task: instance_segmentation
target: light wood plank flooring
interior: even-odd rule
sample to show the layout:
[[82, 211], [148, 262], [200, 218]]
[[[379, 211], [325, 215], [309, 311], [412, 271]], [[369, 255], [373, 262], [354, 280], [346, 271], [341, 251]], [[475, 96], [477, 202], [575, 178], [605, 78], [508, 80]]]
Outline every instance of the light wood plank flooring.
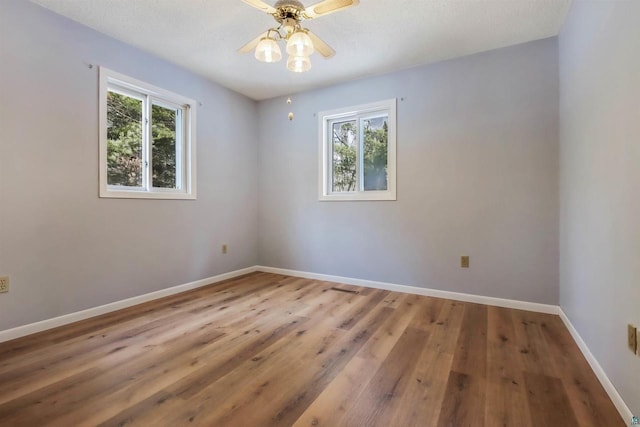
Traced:
[[[559, 318], [555, 316], [349, 286], [264, 273], [256, 273], [208, 287], [169, 297], [0, 345], [0, 426], [187, 426], [417, 426], [612, 427], [625, 425]], [[331, 287], [360, 293], [339, 292]]]

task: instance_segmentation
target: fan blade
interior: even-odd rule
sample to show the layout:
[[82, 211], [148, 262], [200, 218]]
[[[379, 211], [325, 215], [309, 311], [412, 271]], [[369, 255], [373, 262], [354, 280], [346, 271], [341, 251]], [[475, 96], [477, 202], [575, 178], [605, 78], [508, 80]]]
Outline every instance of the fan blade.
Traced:
[[332, 57], [336, 54], [335, 50], [322, 40], [316, 35], [312, 32], [307, 30], [306, 32], [311, 39], [315, 50], [316, 51], [326, 58]]
[[304, 12], [307, 19], [311, 19], [315, 18], [339, 11], [359, 4], [359, 0], [323, 0], [306, 8]]
[[252, 51], [258, 44], [261, 40], [263, 38], [267, 36], [268, 32], [268, 31], [261, 34], [257, 37], [246, 44], [239, 49], [238, 50], [239, 53], [248, 53]]
[[272, 14], [276, 12], [276, 9], [268, 4], [261, 0], [241, 0], [243, 1], [247, 4], [253, 7], [263, 11], [269, 14]]

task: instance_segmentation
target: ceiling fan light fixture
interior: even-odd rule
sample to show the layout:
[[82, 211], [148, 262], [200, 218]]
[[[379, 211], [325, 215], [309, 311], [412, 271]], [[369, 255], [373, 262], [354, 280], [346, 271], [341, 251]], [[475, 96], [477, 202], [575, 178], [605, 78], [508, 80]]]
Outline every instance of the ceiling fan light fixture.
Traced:
[[308, 57], [314, 52], [314, 48], [313, 43], [311, 39], [304, 30], [300, 29], [295, 32], [289, 37], [287, 42], [286, 49], [287, 53], [292, 56], [303, 57]]
[[289, 56], [287, 63], [287, 67], [289, 71], [300, 73], [310, 70], [311, 66], [311, 62], [308, 56]]
[[256, 59], [262, 62], [272, 63], [280, 61], [282, 57], [281, 49], [277, 43], [273, 38], [269, 37], [263, 37], [260, 41], [256, 47], [255, 54]]
[[[314, 4], [306, 8], [300, 0], [277, 0], [273, 6], [263, 0], [242, 0], [243, 2], [272, 16], [279, 25], [275, 28], [271, 28], [237, 50], [241, 53], [249, 53], [255, 49], [255, 58], [263, 62], [278, 62], [282, 57], [282, 53], [276, 42], [286, 41], [286, 51], [289, 56], [286, 67], [291, 71], [300, 73], [310, 70], [311, 66], [310, 56], [316, 51], [325, 58], [333, 57], [336, 52], [314, 33], [302, 26], [303, 21], [318, 18], [359, 4], [359, 0], [319, 0]], [[274, 37], [270, 37], [273, 33]]]

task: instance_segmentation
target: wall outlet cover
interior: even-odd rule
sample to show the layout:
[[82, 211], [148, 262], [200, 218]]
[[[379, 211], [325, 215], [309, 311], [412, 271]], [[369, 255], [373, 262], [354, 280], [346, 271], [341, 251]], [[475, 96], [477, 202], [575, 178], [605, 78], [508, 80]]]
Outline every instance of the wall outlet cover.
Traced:
[[9, 280], [9, 276], [0, 276], [0, 293], [5, 293], [9, 291], [9, 285], [10, 281]]
[[637, 328], [629, 323], [628, 328], [628, 346], [631, 351], [635, 354], [637, 353]]
[[469, 268], [469, 256], [461, 256], [461, 268]]

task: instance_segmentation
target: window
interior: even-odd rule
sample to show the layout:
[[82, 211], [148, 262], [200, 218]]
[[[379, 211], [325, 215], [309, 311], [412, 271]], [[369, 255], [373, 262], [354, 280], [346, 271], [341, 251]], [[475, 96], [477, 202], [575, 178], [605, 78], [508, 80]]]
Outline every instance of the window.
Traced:
[[195, 142], [195, 101], [100, 67], [100, 197], [175, 199], [196, 199]]
[[396, 200], [396, 99], [391, 99], [370, 104], [340, 109], [319, 114], [320, 140], [320, 200]]

